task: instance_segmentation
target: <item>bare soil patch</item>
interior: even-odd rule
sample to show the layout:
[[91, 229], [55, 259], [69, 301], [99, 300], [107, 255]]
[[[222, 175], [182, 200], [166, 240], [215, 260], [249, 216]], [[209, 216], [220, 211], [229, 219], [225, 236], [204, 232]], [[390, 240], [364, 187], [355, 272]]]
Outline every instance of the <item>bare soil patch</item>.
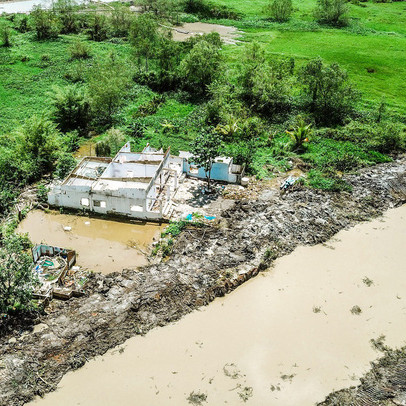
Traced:
[[217, 32], [220, 36], [224, 43], [229, 44], [236, 44], [238, 41], [238, 37], [243, 33], [236, 28], [236, 27], [205, 23], [199, 22], [194, 23], [186, 23], [180, 27], [173, 27], [173, 39], [176, 41], [185, 41], [193, 36], [207, 34], [213, 32]]

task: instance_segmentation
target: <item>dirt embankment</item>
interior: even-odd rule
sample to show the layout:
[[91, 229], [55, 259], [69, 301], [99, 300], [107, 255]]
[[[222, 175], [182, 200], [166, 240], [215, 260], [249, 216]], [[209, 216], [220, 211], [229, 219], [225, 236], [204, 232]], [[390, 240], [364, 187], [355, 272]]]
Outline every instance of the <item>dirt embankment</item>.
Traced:
[[344, 405], [363, 406], [404, 406], [406, 403], [406, 347], [393, 350], [382, 345], [382, 343], [378, 343], [378, 347], [385, 355], [376, 361], [371, 363], [371, 370], [362, 378], [359, 386], [341, 390], [330, 394], [324, 401], [317, 406], [340, 406]]
[[64, 303], [54, 304], [48, 315], [41, 318], [42, 328], [28, 334], [15, 333], [1, 337], [0, 358], [0, 405], [20, 405], [37, 395], [54, 389], [61, 378], [67, 371], [80, 367], [90, 358], [104, 352], [136, 334], [142, 334], [157, 326], [164, 325], [230, 291], [268, 266], [274, 258], [288, 253], [301, 244], [315, 244], [325, 241], [338, 231], [355, 223], [378, 215], [388, 208], [406, 202], [406, 158], [363, 170], [357, 175], [352, 175], [347, 178], [353, 186], [353, 193], [332, 194], [303, 189], [292, 190], [281, 197], [277, 189], [264, 190], [256, 200], [237, 201], [228, 209], [223, 212], [215, 226], [198, 229], [190, 229], [183, 232], [176, 242], [171, 260], [137, 270], [125, 270], [122, 274], [94, 275], [89, 296]]

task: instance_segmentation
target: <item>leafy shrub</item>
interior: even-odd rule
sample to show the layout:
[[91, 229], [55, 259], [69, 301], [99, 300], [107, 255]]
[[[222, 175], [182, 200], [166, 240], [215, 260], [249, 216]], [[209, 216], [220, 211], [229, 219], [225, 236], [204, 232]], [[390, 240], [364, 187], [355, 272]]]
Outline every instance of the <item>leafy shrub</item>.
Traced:
[[58, 149], [58, 140], [60, 134], [55, 124], [44, 116], [32, 116], [24, 122], [24, 123], [16, 132], [16, 139], [18, 151], [21, 155], [21, 159], [23, 160], [29, 174], [25, 180], [32, 181], [37, 180], [43, 175], [52, 171], [57, 157]]
[[11, 47], [11, 34], [10, 27], [6, 24], [4, 23], [0, 25], [0, 32], [1, 46], [6, 48]]
[[77, 61], [79, 62], [73, 64], [69, 64], [69, 65], [64, 74], [64, 78], [72, 83], [80, 83], [85, 81], [85, 68], [82, 62], [83, 61]]
[[94, 15], [90, 17], [88, 26], [87, 33], [90, 39], [98, 42], [106, 40], [108, 37], [108, 28], [109, 30], [108, 24], [107, 17], [102, 14], [94, 13]]
[[119, 129], [111, 128], [106, 132], [106, 136], [100, 141], [96, 145], [96, 156], [112, 156], [116, 155], [119, 150], [126, 142], [126, 138], [123, 132]]
[[44, 184], [40, 183], [37, 188], [36, 192], [37, 198], [40, 203], [47, 203], [48, 192], [49, 190]]
[[245, 60], [240, 78], [240, 82], [242, 87], [242, 96], [250, 108], [252, 108], [269, 118], [274, 118], [285, 115], [291, 110], [293, 102], [292, 93], [293, 78], [291, 75], [291, 66], [283, 62], [268, 63], [265, 59], [264, 49], [256, 43], [246, 46]]
[[137, 119], [133, 121], [132, 121], [128, 128], [128, 131], [132, 137], [136, 138], [140, 138], [144, 137], [146, 129], [146, 126], [141, 120]]
[[225, 155], [232, 157], [235, 165], [241, 165], [245, 164], [247, 166], [252, 162], [255, 151], [255, 147], [254, 142], [246, 142], [242, 141], [237, 143], [227, 144], [224, 151]]
[[317, 7], [315, 11], [315, 16], [317, 20], [321, 23], [340, 27], [348, 25], [349, 20], [348, 18], [349, 6], [347, 0], [317, 0]]
[[231, 19], [237, 20], [241, 18], [241, 15], [236, 11], [231, 9], [224, 5], [215, 4], [209, 1], [201, 0], [186, 0], [185, 5], [185, 13], [196, 14], [201, 18]]
[[157, 95], [152, 98], [152, 99], [145, 103], [140, 106], [139, 107], [137, 111], [137, 116], [142, 117], [155, 114], [160, 106], [164, 103], [166, 99], [164, 95]]
[[64, 179], [72, 170], [76, 165], [76, 161], [74, 157], [69, 153], [61, 153], [59, 157], [56, 165], [56, 169], [55, 173], [56, 177], [60, 179]]
[[131, 24], [133, 18], [132, 13], [129, 8], [120, 4], [113, 4], [113, 9], [109, 20], [110, 24], [110, 35], [114, 37], [126, 37], [128, 36]]
[[205, 94], [207, 90], [207, 86], [211, 84], [218, 76], [220, 68], [221, 59], [221, 55], [218, 48], [206, 41], [198, 41], [181, 62], [180, 70], [183, 78], [189, 91], [196, 93], [201, 93]]
[[317, 124], [328, 125], [332, 125], [341, 124], [345, 118], [352, 114], [354, 111], [359, 95], [353, 88], [349, 82], [347, 73], [336, 63], [329, 65], [325, 65], [320, 58], [311, 61], [301, 69], [299, 79], [303, 87], [303, 98], [304, 106], [309, 112], [313, 114]]
[[80, 132], [84, 132], [88, 125], [90, 117], [90, 108], [87, 96], [83, 87], [73, 84], [74, 85], [69, 85], [63, 88], [54, 86], [52, 93], [50, 93], [53, 109], [53, 116], [61, 131], [65, 132], [74, 130], [78, 130]]
[[98, 61], [93, 65], [92, 69], [88, 71], [87, 81], [88, 85], [87, 89], [89, 97], [92, 115], [94, 118], [94, 123], [99, 126], [104, 126], [111, 125], [114, 119], [113, 115], [121, 104], [123, 104], [131, 81], [131, 77], [126, 59], [119, 59], [116, 55], [112, 53], [104, 60]]
[[398, 123], [384, 123], [378, 127], [378, 133], [371, 142], [371, 146], [375, 148], [378, 151], [384, 153], [402, 152], [406, 150], [406, 128]]
[[285, 22], [289, 20], [291, 16], [293, 7], [292, 6], [292, 0], [273, 0], [269, 5], [267, 10], [270, 17], [276, 21], [281, 22]]
[[310, 170], [308, 173], [307, 183], [310, 187], [323, 190], [337, 192], [345, 191], [349, 192], [353, 189], [348, 183], [332, 174], [327, 174], [317, 170]]
[[375, 150], [382, 153], [391, 153], [402, 152], [406, 150], [406, 127], [399, 123], [388, 121], [376, 123], [375, 121], [365, 122], [352, 120], [346, 125], [342, 127], [334, 129], [327, 128], [319, 131], [320, 136], [341, 141], [350, 141], [359, 145], [365, 149], [370, 150]]
[[161, 35], [158, 30], [158, 24], [155, 18], [150, 14], [142, 14], [134, 19], [131, 25], [129, 35], [131, 43], [133, 47], [134, 53], [138, 60], [139, 65], [141, 65], [141, 58], [145, 58], [145, 69], [148, 73], [149, 67], [149, 60], [155, 57], [159, 46]]
[[30, 31], [29, 19], [28, 15], [24, 14], [18, 14], [14, 20], [14, 27], [18, 32], [23, 33]]
[[30, 255], [25, 252], [25, 248], [22, 237], [14, 234], [3, 239], [0, 249], [0, 314], [14, 314], [32, 310], [32, 305], [31, 301], [33, 288], [37, 282], [35, 275], [32, 271], [32, 260]]
[[347, 171], [372, 164], [386, 162], [390, 161], [390, 158], [380, 153], [358, 145], [356, 145], [348, 141], [337, 141], [326, 139], [316, 139], [308, 145], [307, 152], [300, 157], [306, 161], [312, 164], [315, 168], [324, 172], [333, 170], [334, 171]]
[[61, 34], [68, 34], [77, 33], [79, 30], [79, 26], [78, 15], [75, 9], [76, 8], [76, 4], [74, 0], [57, 0], [52, 3], [52, 9], [59, 21], [60, 29]]
[[67, 132], [63, 138], [63, 142], [64, 150], [71, 153], [75, 151], [79, 148], [79, 134], [77, 130]]
[[69, 48], [69, 52], [71, 60], [80, 59], [86, 59], [90, 57], [90, 51], [89, 47], [78, 39], [76, 39]]
[[40, 65], [43, 69], [51, 64], [51, 56], [48, 54], [42, 54], [40, 57]]
[[42, 9], [42, 6], [34, 6], [33, 10], [31, 13], [31, 19], [34, 31], [38, 40], [43, 40], [55, 38], [58, 36], [60, 29], [59, 25], [59, 21], [55, 14], [51, 11]]

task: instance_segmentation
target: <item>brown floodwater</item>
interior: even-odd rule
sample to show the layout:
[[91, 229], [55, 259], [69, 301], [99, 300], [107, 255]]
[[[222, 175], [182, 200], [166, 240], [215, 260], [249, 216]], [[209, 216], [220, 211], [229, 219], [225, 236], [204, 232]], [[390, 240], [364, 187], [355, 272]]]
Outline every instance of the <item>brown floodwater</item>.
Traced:
[[[133, 268], [148, 264], [145, 254], [154, 238], [158, 236], [164, 227], [154, 223], [132, 223], [59, 213], [54, 211], [47, 212], [35, 210], [28, 213], [27, 217], [21, 222], [17, 230], [21, 233], [28, 233], [32, 243], [39, 243], [43, 242], [50, 245], [73, 249], [77, 252], [77, 264], [92, 271], [98, 271], [106, 274], [111, 272], [120, 271], [126, 268]], [[71, 227], [70, 231], [65, 231], [64, 227]]]
[[80, 145], [80, 146], [75, 152], [74, 154], [73, 154], [75, 158], [82, 158], [88, 156], [96, 156], [96, 144], [93, 140], [89, 140]]
[[[87, 363], [83, 368], [67, 374], [60, 383], [57, 390], [31, 403], [37, 406], [60, 405], [104, 406], [189, 405], [187, 399], [191, 392], [207, 395], [207, 405], [239, 405], [247, 398], [247, 405], [306, 406], [322, 400], [330, 391], [358, 384], [358, 379], [369, 367], [369, 363], [380, 355], [370, 345], [370, 340], [385, 334], [387, 345], [398, 346], [405, 344], [406, 304], [406, 206], [387, 212], [384, 218], [361, 224], [347, 231], [342, 231], [326, 244], [312, 247], [299, 247], [291, 255], [278, 259], [273, 268], [246, 283], [230, 294], [168, 326], [152, 330], [144, 337], [138, 336], [130, 339], [121, 346]], [[361, 313], [351, 312], [355, 305], [360, 307]]]

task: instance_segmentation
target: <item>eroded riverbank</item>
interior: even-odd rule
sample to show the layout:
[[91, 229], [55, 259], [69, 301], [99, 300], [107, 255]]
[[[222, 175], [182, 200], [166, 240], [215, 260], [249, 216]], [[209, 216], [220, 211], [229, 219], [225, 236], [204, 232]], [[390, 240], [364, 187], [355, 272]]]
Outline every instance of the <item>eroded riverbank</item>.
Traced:
[[[406, 298], [404, 294], [406, 253], [406, 206], [386, 212], [384, 217], [339, 233], [326, 244], [312, 247], [299, 247], [290, 255], [277, 260], [272, 268], [224, 298], [218, 299], [208, 307], [187, 316], [178, 323], [151, 331], [144, 337], [139, 336], [126, 341], [123, 346], [95, 359], [79, 370], [66, 375], [55, 392], [31, 404], [41, 406], [79, 404], [89, 406], [132, 405], [135, 399], [138, 405], [187, 405], [190, 392], [205, 394], [207, 405], [239, 404], [244, 396], [250, 405], [297, 406], [310, 405], [322, 400], [331, 390], [359, 383], [358, 379], [369, 367], [369, 362], [379, 356], [369, 340], [384, 335], [389, 346], [405, 345], [406, 336], [403, 327], [406, 323]], [[350, 310], [359, 305], [362, 313], [356, 314]]]
[[[258, 199], [238, 201], [222, 212], [213, 226], [197, 229], [189, 228], [178, 237], [171, 258], [167, 261], [137, 270], [128, 270], [118, 275], [95, 275], [90, 284], [88, 297], [78, 298], [54, 307], [41, 320], [47, 327], [28, 336], [15, 331], [1, 338], [0, 355], [3, 367], [0, 371], [0, 405], [20, 405], [37, 395], [53, 390], [66, 372], [81, 367], [93, 356], [102, 354], [133, 336], [180, 319], [184, 315], [201, 306], [209, 303], [216, 297], [224, 295], [269, 266], [275, 258], [290, 253], [299, 245], [312, 245], [326, 241], [339, 231], [369, 218], [378, 216], [385, 210], [406, 202], [406, 158], [390, 163], [368, 168], [346, 178], [353, 188], [352, 193], [326, 193], [298, 187], [281, 196], [277, 189], [264, 190], [258, 194]], [[313, 304], [323, 308], [323, 302]], [[320, 310], [315, 316], [324, 316]]]

